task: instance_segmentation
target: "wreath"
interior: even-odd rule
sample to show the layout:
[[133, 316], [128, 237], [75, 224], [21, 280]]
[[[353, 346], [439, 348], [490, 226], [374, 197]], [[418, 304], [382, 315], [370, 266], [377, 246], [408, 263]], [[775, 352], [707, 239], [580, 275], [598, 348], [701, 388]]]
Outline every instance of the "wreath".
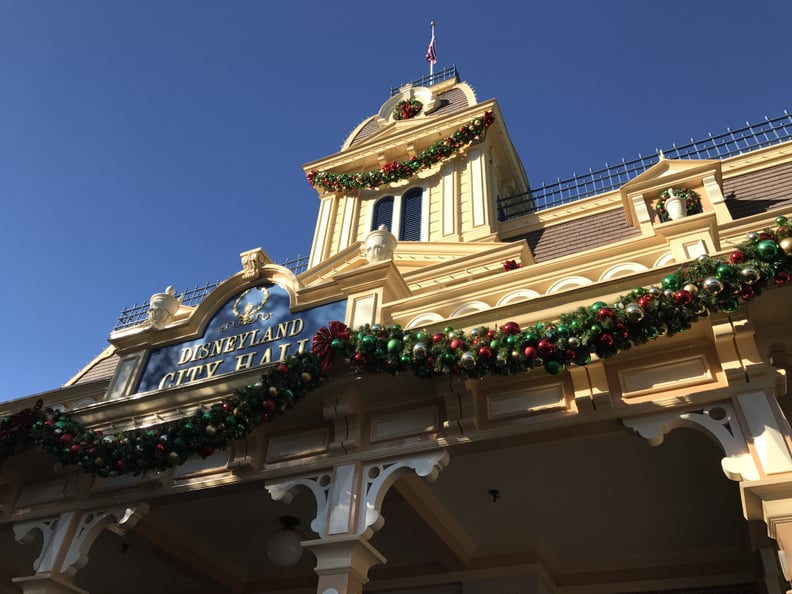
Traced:
[[657, 203], [655, 209], [661, 221], [664, 222], [670, 220], [666, 206], [667, 200], [672, 196], [681, 197], [684, 201], [687, 215], [696, 214], [702, 212], [700, 198], [696, 192], [683, 187], [669, 188], [661, 192]]
[[418, 114], [422, 110], [423, 104], [415, 99], [408, 100], [402, 100], [395, 106], [392, 112], [392, 117], [396, 120], [403, 120], [410, 119]]

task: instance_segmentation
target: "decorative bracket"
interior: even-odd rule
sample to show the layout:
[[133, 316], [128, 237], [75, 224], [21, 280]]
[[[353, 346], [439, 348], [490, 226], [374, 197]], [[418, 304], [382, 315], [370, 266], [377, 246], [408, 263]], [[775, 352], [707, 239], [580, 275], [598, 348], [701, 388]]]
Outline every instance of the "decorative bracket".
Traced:
[[657, 446], [662, 443], [666, 434], [675, 429], [685, 427], [700, 431], [712, 438], [720, 445], [725, 455], [721, 461], [723, 472], [729, 479], [737, 481], [758, 479], [760, 475], [748, 448], [746, 440], [735, 417], [735, 412], [731, 404], [723, 403], [709, 406], [700, 411], [670, 412], [641, 417], [627, 418], [623, 420], [625, 426], [632, 429], [649, 442], [650, 446]]

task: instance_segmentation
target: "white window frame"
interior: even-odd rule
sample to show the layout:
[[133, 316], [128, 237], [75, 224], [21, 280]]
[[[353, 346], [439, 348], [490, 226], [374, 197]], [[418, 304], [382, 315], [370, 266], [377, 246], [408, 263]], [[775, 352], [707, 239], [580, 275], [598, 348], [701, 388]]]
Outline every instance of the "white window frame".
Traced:
[[429, 192], [428, 186], [420, 184], [408, 186], [392, 192], [384, 192], [383, 194], [372, 199], [372, 206], [368, 211], [366, 228], [371, 232], [374, 219], [374, 215], [376, 202], [383, 198], [393, 196], [393, 211], [390, 231], [397, 239], [400, 235], [401, 228], [402, 204], [402, 197], [408, 192], [416, 188], [421, 189], [421, 218], [420, 241], [424, 242], [428, 240], [429, 202], [428, 198]]

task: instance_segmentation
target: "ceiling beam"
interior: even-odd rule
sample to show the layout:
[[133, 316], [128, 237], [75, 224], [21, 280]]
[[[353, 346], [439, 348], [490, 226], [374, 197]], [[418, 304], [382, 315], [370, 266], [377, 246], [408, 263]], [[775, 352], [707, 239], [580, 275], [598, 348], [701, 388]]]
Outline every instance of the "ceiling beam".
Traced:
[[130, 533], [143, 538], [192, 571], [217, 584], [222, 592], [244, 592], [245, 586], [246, 571], [236, 563], [222, 557], [220, 547], [210, 549], [157, 511], [152, 510], [142, 518]]
[[424, 480], [413, 474], [405, 474], [394, 484], [394, 488], [444, 544], [462, 566], [467, 569], [472, 568], [475, 555], [475, 544], [473, 540], [452, 514], [446, 509], [430, 489]]

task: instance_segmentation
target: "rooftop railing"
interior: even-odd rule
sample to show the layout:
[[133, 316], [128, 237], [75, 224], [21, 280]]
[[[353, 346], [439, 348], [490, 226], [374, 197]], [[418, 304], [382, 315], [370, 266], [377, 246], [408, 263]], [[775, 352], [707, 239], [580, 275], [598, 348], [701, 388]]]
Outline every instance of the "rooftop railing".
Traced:
[[586, 173], [533, 188], [528, 192], [498, 199], [498, 218], [502, 221], [572, 202], [601, 193], [617, 189], [659, 161], [660, 154], [669, 159], [723, 159], [792, 139], [792, 116], [785, 110], [784, 115], [752, 124], [746, 121], [746, 126], [735, 130], [728, 128], [726, 133], [697, 140], [691, 138], [690, 142], [679, 146], [673, 143], [671, 148], [662, 150], [653, 155], [644, 156], [640, 154], [637, 159], [617, 163], [598, 170], [590, 170]]
[[390, 96], [393, 96], [400, 92], [400, 89], [408, 85], [416, 87], [427, 87], [451, 79], [458, 79], [458, 72], [454, 64], [453, 66], [446, 67], [430, 75], [426, 75], [403, 84], [397, 87], [391, 87], [390, 92]]

